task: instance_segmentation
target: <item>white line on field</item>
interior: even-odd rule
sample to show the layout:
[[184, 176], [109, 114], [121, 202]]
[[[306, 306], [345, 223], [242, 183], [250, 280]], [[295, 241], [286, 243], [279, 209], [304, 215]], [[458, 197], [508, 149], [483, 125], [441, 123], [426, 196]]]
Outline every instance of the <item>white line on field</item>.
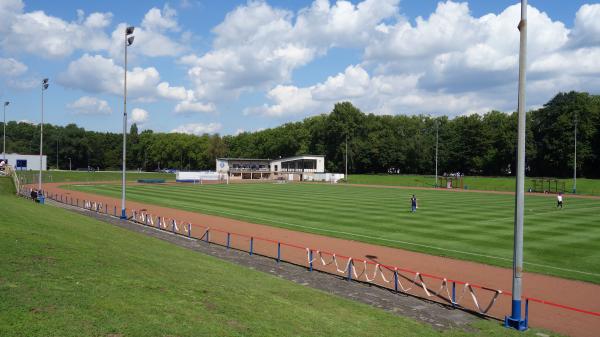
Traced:
[[[209, 210], [201, 208], [193, 207], [200, 210], [241, 217], [282, 224], [295, 227], [309, 229], [317, 231], [333, 233], [384, 241], [398, 243], [432, 249], [462, 254], [482, 257], [506, 261], [512, 261], [512, 259], [508, 258], [476, 253], [457, 250], [422, 244], [400, 240], [396, 240], [371, 236], [367, 235], [321, 228], [296, 224], [274, 220], [272, 219], [253, 216], [234, 213], [233, 212]], [[530, 262], [524, 262], [524, 264], [546, 268], [576, 273], [593, 276], [600, 277], [600, 274], [577, 270], [558, 267]]]

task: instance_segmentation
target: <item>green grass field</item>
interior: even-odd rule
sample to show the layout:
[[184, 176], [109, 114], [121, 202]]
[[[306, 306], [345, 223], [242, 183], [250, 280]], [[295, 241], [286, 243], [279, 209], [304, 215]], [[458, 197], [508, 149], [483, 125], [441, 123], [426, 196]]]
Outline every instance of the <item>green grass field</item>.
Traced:
[[[43, 182], [84, 182], [107, 181], [121, 181], [121, 172], [115, 171], [100, 171], [96, 172], [80, 171], [43, 171], [42, 176]], [[126, 174], [127, 181], [135, 181], [138, 179], [164, 179], [167, 181], [175, 181], [175, 174], [148, 172], [143, 172], [131, 171]], [[37, 182], [38, 176], [38, 171], [19, 171], [17, 175], [27, 183]]]
[[[409, 189], [401, 189], [319, 184], [266, 184], [131, 186], [128, 190], [128, 199], [208, 214], [212, 214], [291, 229], [389, 246], [505, 267], [512, 267], [514, 197], [510, 195], [426, 190], [414, 191], [419, 201], [418, 213], [409, 212], [409, 198], [413, 192]], [[554, 197], [528, 196], [526, 200], [524, 257], [526, 271], [536, 272], [592, 282], [600, 284], [600, 200], [565, 198], [565, 209], [557, 209]], [[78, 190], [120, 198], [120, 186], [104, 184], [71, 186]]]
[[0, 203], [3, 207], [0, 219], [0, 246], [2, 250], [0, 261], [0, 336], [223, 336], [339, 336], [535, 336], [535, 329], [524, 334], [503, 329], [498, 322], [478, 320], [467, 332], [455, 330], [439, 332], [426, 325], [359, 303], [343, 299], [259, 272], [232, 264], [51, 206], [42, 206], [14, 196], [11, 180], [0, 177]]
[[[413, 175], [365, 175], [350, 175], [348, 183], [355, 184], [383, 185], [394, 186], [433, 187], [435, 182], [435, 176]], [[515, 187], [515, 177], [489, 177], [467, 176], [464, 179], [464, 184], [468, 189], [496, 191], [514, 191]], [[593, 179], [577, 178], [577, 193], [587, 195], [600, 195], [600, 179]], [[573, 179], [559, 179], [560, 182], [565, 182], [565, 188], [567, 193], [572, 192]], [[531, 182], [532, 178], [526, 178], [525, 189], [533, 186]]]

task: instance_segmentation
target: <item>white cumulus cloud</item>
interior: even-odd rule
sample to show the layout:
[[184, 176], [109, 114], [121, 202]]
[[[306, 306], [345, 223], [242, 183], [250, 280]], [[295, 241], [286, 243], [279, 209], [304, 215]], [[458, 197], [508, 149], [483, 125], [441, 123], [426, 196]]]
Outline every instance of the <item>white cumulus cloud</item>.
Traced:
[[175, 107], [175, 112], [180, 114], [191, 113], [204, 113], [215, 112], [216, 108], [214, 104], [210, 103], [206, 104], [200, 102], [185, 101], [178, 103]]
[[177, 19], [177, 11], [173, 9], [166, 3], [162, 10], [158, 8], [154, 7], [148, 11], [145, 15], [143, 20], [141, 26], [149, 30], [154, 31], [175, 30], [179, 30]]
[[4, 58], [0, 57], [0, 76], [13, 77], [19, 76], [25, 73], [29, 69], [26, 65], [17, 60], [13, 58]]
[[[367, 112], [396, 114], [401, 113], [457, 114], [483, 112], [492, 109], [512, 111], [516, 108], [515, 96], [518, 64], [519, 33], [516, 28], [520, 14], [520, 5], [509, 6], [499, 13], [491, 13], [479, 17], [473, 16], [466, 2], [440, 1], [435, 11], [426, 17], [417, 17], [414, 23], [399, 15], [390, 16], [396, 9], [396, 2], [388, 3], [389, 9], [376, 14], [371, 9], [369, 19], [351, 19], [361, 17], [356, 9], [373, 6], [375, 2], [365, 1], [354, 6], [338, 2], [333, 7], [326, 1], [315, 1], [310, 8], [300, 12], [292, 31], [297, 31], [307, 17], [330, 17], [319, 26], [321, 42], [326, 41], [328, 36], [335, 36], [331, 45], [349, 46], [343, 35], [336, 35], [334, 12], [343, 13], [351, 28], [355, 22], [365, 22], [362, 30], [370, 34], [358, 47], [364, 51], [362, 62], [347, 67], [343, 72], [332, 75], [320, 83], [304, 86], [298, 86], [280, 81], [270, 87], [266, 94], [267, 104], [245, 109], [245, 114], [259, 114], [278, 118], [309, 115], [329, 111], [334, 103], [345, 100], [351, 101]], [[547, 13], [530, 6], [528, 10], [528, 103], [535, 106], [544, 103], [559, 91], [580, 90], [595, 92], [600, 84], [600, 24], [596, 14], [600, 13], [600, 5], [583, 5], [577, 13], [574, 28], [570, 29], [562, 22], [552, 19]], [[189, 56], [180, 62], [198, 63], [198, 59]], [[356, 33], [354, 42], [361, 41], [360, 34]]]
[[0, 45], [6, 50], [13, 52], [28, 52], [44, 58], [61, 58], [72, 54], [75, 50], [94, 51], [105, 50], [109, 45], [110, 41], [104, 30], [110, 23], [112, 18], [112, 13], [92, 13], [82, 22], [69, 22], [57, 17], [49, 15], [42, 11], [25, 12], [23, 2], [19, 0], [4, 0], [0, 6], [0, 16], [3, 20], [0, 24]]
[[167, 99], [185, 101], [192, 101], [195, 99], [193, 90], [188, 90], [184, 87], [180, 86], [173, 87], [167, 82], [161, 82], [157, 87], [157, 92], [159, 96]]
[[107, 101], [99, 99], [95, 97], [84, 96], [71, 103], [67, 104], [67, 108], [76, 114], [81, 115], [109, 115], [113, 112]]
[[251, 1], [227, 14], [225, 20], [214, 28], [215, 37], [212, 50], [200, 56], [192, 54], [182, 57], [179, 62], [191, 66], [187, 74], [195, 85], [195, 93], [198, 99], [223, 100], [238, 96], [242, 91], [262, 90], [274, 85], [280, 85], [290, 82], [293, 71], [309, 63], [318, 56], [323, 56], [330, 47], [359, 47], [367, 43], [371, 34], [376, 29], [376, 25], [397, 14], [399, 0], [365, 0], [355, 5], [346, 1], [341, 1], [331, 4], [326, 0], [315, 0], [311, 6], [294, 13], [290, 11], [276, 8], [263, 1]]
[[143, 124], [144, 123], [148, 121], [149, 115], [148, 111], [145, 110], [140, 108], [133, 108], [131, 112], [131, 123]]
[[218, 132], [222, 127], [220, 123], [210, 123], [206, 124], [198, 123], [190, 123], [188, 124], [181, 125], [171, 131], [173, 133], [180, 133], [197, 135], [210, 134]]
[[[116, 95], [123, 95], [124, 72], [123, 68], [115, 64], [114, 60], [98, 55], [93, 55], [85, 54], [80, 58], [71, 62], [68, 66], [66, 71], [58, 75], [58, 80], [60, 84], [66, 87], [81, 90], [92, 93], [108, 93]], [[144, 68], [136, 67], [128, 72], [127, 81], [128, 97], [135, 98], [152, 97], [156, 92], [157, 86], [160, 80], [160, 76], [156, 68], [152, 67]]]

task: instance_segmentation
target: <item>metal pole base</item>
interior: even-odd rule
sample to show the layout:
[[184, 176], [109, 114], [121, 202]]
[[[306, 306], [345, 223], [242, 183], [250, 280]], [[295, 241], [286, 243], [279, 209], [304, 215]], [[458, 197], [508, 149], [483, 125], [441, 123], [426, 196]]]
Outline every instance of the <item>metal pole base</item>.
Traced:
[[526, 301], [525, 315], [525, 319], [522, 319], [521, 310], [521, 300], [512, 300], [512, 312], [511, 316], [506, 316], [504, 322], [504, 326], [507, 328], [511, 328], [520, 331], [524, 331], [528, 329], [528, 301]]
[[511, 328], [520, 331], [526, 331], [528, 328], [528, 324], [527, 320], [522, 320], [511, 318], [513, 317], [506, 316], [505, 319], [504, 323], [504, 327], [509, 328]]
[[573, 188], [572, 192], [573, 194], [577, 194], [576, 189], [577, 188]]
[[121, 214], [120, 219], [127, 219], [126, 210], [124, 209], [122, 209], [122, 213]]

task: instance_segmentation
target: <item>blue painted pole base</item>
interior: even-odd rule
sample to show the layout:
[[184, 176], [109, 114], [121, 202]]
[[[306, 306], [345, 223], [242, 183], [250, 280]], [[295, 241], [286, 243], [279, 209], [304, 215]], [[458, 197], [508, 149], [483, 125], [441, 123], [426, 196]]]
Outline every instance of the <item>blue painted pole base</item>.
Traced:
[[511, 328], [520, 331], [526, 331], [528, 328], [528, 324], [527, 320], [520, 319], [515, 319], [509, 316], [505, 316], [504, 326], [507, 328]]
[[525, 319], [522, 318], [521, 311], [521, 300], [512, 300], [512, 312], [511, 316], [506, 316], [504, 322], [504, 326], [507, 328], [511, 328], [520, 331], [524, 331], [528, 329], [528, 318], [527, 320], [528, 312], [528, 305], [526, 308], [526, 315]]
[[122, 209], [122, 213], [121, 214], [120, 219], [127, 219], [127, 217], [126, 210], [124, 209]]

